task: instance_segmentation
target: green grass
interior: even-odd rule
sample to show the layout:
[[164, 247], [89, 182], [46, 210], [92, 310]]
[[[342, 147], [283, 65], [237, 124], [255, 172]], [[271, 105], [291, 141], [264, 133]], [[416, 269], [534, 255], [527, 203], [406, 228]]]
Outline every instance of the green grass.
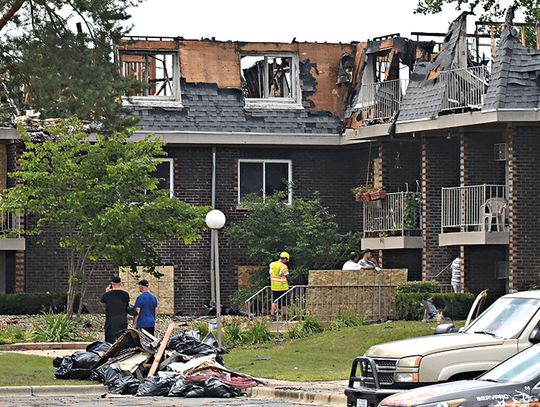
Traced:
[[348, 379], [352, 361], [355, 357], [361, 355], [372, 345], [406, 338], [433, 334], [436, 324], [416, 322], [391, 322], [393, 323], [376, 324], [354, 327], [344, 328], [337, 331], [328, 331], [306, 338], [286, 341], [281, 344], [272, 343], [256, 347], [251, 346], [233, 349], [230, 354], [225, 355], [226, 366], [230, 369], [258, 377], [295, 381], [307, 381], [340, 380]]
[[16, 353], [0, 353], [0, 366], [3, 366], [0, 370], [0, 387], [7, 386], [28, 386], [51, 385], [96, 384], [96, 382], [89, 381], [67, 380], [59, 380], [54, 378], [54, 369], [52, 365], [52, 358], [48, 357], [18, 354]]

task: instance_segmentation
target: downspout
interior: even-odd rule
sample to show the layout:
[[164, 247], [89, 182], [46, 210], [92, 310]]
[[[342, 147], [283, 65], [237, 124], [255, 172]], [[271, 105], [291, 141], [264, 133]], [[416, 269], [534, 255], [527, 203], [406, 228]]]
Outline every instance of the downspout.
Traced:
[[[210, 283], [211, 297], [211, 301], [215, 301], [216, 297], [215, 286], [215, 261], [214, 257], [215, 249], [215, 233], [211, 233], [210, 250]], [[216, 200], [216, 148], [214, 145], [212, 148], [212, 163], [211, 196], [211, 204], [212, 208], [215, 208]]]

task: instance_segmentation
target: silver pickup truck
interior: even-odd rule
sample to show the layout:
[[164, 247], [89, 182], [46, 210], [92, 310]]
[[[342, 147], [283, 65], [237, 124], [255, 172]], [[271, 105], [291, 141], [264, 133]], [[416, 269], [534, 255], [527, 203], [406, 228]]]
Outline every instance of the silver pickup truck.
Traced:
[[369, 348], [364, 356], [356, 358], [353, 362], [348, 387], [345, 391], [348, 407], [376, 407], [380, 401], [389, 395], [405, 390], [435, 383], [473, 378], [520, 351], [540, 342], [540, 330], [536, 329], [540, 321], [540, 291], [526, 291], [506, 295], [500, 298], [459, 332], [421, 337], [381, 344]]

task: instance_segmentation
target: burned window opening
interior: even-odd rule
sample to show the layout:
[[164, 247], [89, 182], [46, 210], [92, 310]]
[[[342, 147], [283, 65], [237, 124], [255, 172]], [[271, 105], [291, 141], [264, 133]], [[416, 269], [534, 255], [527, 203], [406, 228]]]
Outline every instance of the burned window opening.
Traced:
[[140, 87], [131, 90], [125, 95], [128, 99], [143, 100], [143, 99], [158, 100], [180, 101], [180, 95], [179, 60], [177, 52], [120, 51], [119, 55], [120, 71], [123, 76], [135, 78], [140, 83]]

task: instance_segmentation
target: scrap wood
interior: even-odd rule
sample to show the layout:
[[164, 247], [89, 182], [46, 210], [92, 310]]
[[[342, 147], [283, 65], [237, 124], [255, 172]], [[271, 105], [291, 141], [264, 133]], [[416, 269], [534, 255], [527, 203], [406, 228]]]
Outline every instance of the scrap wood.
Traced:
[[174, 323], [170, 323], [162, 340], [160, 346], [156, 355], [155, 356], [154, 361], [150, 370], [148, 374], [148, 377], [154, 376], [155, 372], [156, 372], [159, 365], [159, 363], [163, 355], [168, 344], [169, 339], [174, 329], [175, 325]]

